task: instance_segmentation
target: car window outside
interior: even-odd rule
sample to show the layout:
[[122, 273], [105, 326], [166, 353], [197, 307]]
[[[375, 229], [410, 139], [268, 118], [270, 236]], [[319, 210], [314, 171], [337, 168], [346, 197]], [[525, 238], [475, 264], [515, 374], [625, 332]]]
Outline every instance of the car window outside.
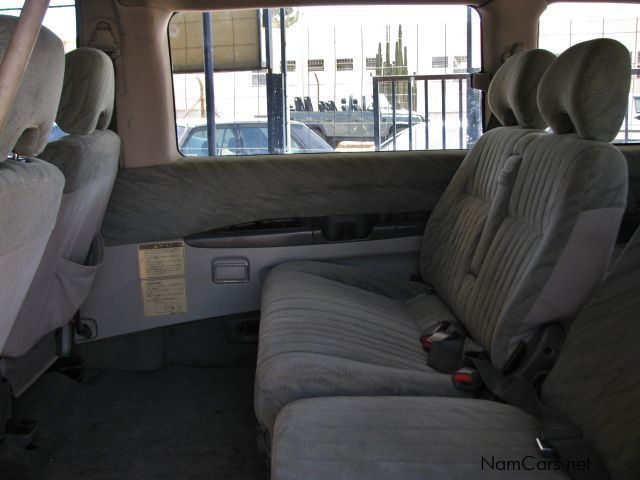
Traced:
[[540, 18], [539, 33], [539, 46], [558, 55], [571, 46], [584, 41], [602, 37], [616, 39], [626, 46], [629, 51], [632, 67], [632, 72], [627, 113], [615, 141], [617, 143], [631, 143], [640, 142], [640, 49], [639, 38], [640, 4], [559, 2], [549, 5]]
[[[464, 6], [341, 6], [274, 9], [215, 11], [205, 21], [205, 12], [176, 12], [168, 27], [177, 124], [192, 128], [206, 126], [208, 121], [218, 124], [256, 124], [264, 135], [250, 134], [242, 138], [242, 151], [251, 154], [332, 151], [369, 151], [409, 126], [424, 123], [431, 134], [429, 142], [422, 142], [422, 148], [468, 148], [480, 134], [479, 118], [481, 103], [479, 93], [468, 86], [468, 75], [480, 67], [480, 26], [477, 12]], [[212, 81], [204, 72], [205, 57], [204, 40], [207, 25], [211, 34], [213, 71]], [[178, 140], [178, 148], [185, 155], [197, 154], [184, 138]], [[215, 112], [207, 112], [207, 88], [212, 83]], [[271, 64], [265, 54], [267, 42], [274, 57]], [[286, 50], [281, 50], [281, 36], [286, 35]], [[394, 76], [395, 84], [383, 78]]]
[[[77, 43], [76, 24], [76, 6], [74, 0], [50, 0], [48, 9], [43, 20], [43, 25], [49, 29], [59, 37], [63, 43], [65, 52], [68, 52], [76, 48]], [[3, 0], [0, 3], [0, 14], [6, 15], [19, 16], [25, 0]]]

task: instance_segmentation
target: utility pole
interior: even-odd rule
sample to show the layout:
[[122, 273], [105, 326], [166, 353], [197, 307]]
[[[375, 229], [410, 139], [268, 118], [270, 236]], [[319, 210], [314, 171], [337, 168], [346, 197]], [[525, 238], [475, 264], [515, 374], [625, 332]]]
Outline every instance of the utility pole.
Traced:
[[281, 64], [282, 86], [282, 103], [284, 127], [284, 133], [282, 143], [285, 150], [287, 149], [289, 136], [289, 111], [287, 103], [287, 68], [286, 45], [286, 12], [285, 8], [280, 8], [280, 29], [281, 51]]
[[[480, 135], [480, 114], [481, 112], [478, 92], [474, 91], [471, 87], [471, 80], [467, 85], [466, 107], [467, 109], [467, 146], [473, 145]], [[467, 7], [467, 72], [470, 77], [473, 72], [473, 44], [472, 40], [473, 36], [472, 19], [473, 11], [472, 7]]]
[[215, 113], [214, 86], [214, 70], [212, 46], [213, 42], [212, 40], [213, 36], [212, 29], [211, 12], [204, 12], [203, 15], [204, 64], [205, 84], [206, 111], [207, 119], [207, 131], [208, 153], [210, 157], [216, 155], [216, 136]]
[[[284, 108], [285, 102], [284, 95], [283, 74], [273, 74], [273, 58], [272, 13], [270, 8], [263, 9], [263, 18], [265, 33], [265, 46], [267, 61], [266, 87], [267, 93], [267, 109], [268, 139], [269, 153], [284, 153], [286, 149]], [[282, 30], [285, 26], [281, 24], [280, 27]], [[286, 69], [286, 58], [285, 61], [285, 71]]]

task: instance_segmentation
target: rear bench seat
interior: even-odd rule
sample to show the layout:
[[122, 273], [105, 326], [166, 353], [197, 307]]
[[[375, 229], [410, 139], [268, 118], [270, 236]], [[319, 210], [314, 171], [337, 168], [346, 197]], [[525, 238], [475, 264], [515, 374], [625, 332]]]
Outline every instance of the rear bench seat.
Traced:
[[[464, 480], [485, 478], [508, 479], [569, 479], [564, 472], [517, 469], [506, 471], [495, 461], [524, 461], [529, 469], [540, 461], [549, 461], [538, 454], [534, 442], [542, 426], [538, 419], [510, 405], [491, 401], [465, 398], [409, 397], [337, 397], [300, 400], [288, 405], [279, 415], [275, 427], [272, 451], [272, 480], [330, 480], [421, 479]], [[605, 282], [574, 321], [559, 359], [542, 386], [542, 402], [579, 428], [606, 468], [612, 480], [637, 480], [640, 476], [640, 362], [640, 231], [638, 231]], [[606, 480], [599, 476], [590, 476], [594, 479]]]
[[[496, 367], [502, 368], [520, 343], [529, 340], [543, 323], [573, 317], [605, 274], [626, 201], [627, 165], [621, 153], [610, 144], [624, 116], [630, 77], [629, 52], [616, 41], [601, 39], [574, 46], [553, 62], [538, 88], [538, 82], [553, 58], [547, 51], [529, 51], [510, 58], [495, 75], [489, 94], [490, 107], [504, 126], [485, 133], [467, 156], [428, 222], [420, 255], [420, 271], [425, 283], [411, 282], [345, 266], [312, 262], [289, 263], [272, 270], [264, 285], [254, 408], [262, 425], [271, 433], [276, 416], [285, 405], [301, 398], [348, 395], [459, 395], [449, 376], [427, 366], [428, 356], [421, 346], [420, 337], [433, 331], [443, 320], [454, 322], [467, 333], [466, 350], [484, 349]], [[549, 134], [523, 127], [543, 128], [547, 122], [557, 134]]]

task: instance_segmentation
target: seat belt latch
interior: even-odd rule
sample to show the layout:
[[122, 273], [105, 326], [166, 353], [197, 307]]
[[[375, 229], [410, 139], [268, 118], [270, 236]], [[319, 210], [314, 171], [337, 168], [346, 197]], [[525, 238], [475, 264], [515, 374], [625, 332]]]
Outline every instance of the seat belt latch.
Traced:
[[443, 342], [449, 339], [453, 335], [444, 331], [439, 331], [429, 335], [424, 335], [421, 339], [424, 350], [430, 351], [434, 343]]
[[437, 342], [445, 340], [450, 336], [446, 331], [452, 323], [448, 322], [442, 322], [437, 325], [431, 333], [426, 334], [421, 337], [421, 342], [423, 346], [424, 350], [429, 351], [431, 348], [434, 342]]
[[464, 391], [473, 392], [478, 390], [484, 385], [478, 371], [473, 368], [461, 368], [453, 373], [452, 379], [454, 386], [458, 389]]
[[542, 439], [541, 436], [537, 436], [535, 440], [536, 442], [536, 447], [539, 454], [545, 458], [556, 458], [557, 454], [554, 448], [550, 446], [547, 442]]

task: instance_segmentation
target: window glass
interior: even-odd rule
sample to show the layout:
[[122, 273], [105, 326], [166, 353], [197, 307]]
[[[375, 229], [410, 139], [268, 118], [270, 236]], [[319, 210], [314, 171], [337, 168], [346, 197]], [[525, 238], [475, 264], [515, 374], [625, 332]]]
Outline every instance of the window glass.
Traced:
[[[218, 144], [217, 154], [243, 153], [250, 154], [383, 150], [383, 143], [395, 150], [469, 148], [480, 134], [481, 96], [468, 83], [469, 75], [481, 67], [479, 18], [475, 10], [464, 6], [343, 6], [201, 12], [176, 12], [168, 27], [177, 124], [190, 129], [211, 123], [237, 125], [242, 147], [231, 148]], [[177, 132], [179, 150], [186, 155], [199, 155], [207, 149], [189, 144], [194, 134], [185, 136]], [[208, 55], [204, 48], [206, 38], [211, 44], [212, 76], [204, 73]], [[411, 126], [413, 142], [401, 141], [400, 133]], [[207, 104], [215, 106], [215, 112], [207, 112]], [[206, 140], [206, 128], [202, 128], [202, 140]], [[395, 135], [397, 141], [385, 144]]]
[[594, 3], [572, 3], [554, 3], [549, 6], [540, 18], [539, 33], [539, 46], [558, 54], [577, 43], [596, 38], [613, 38], [624, 44], [629, 51], [632, 67], [631, 87], [629, 92], [627, 114], [615, 141], [622, 143], [640, 141], [640, 55], [639, 34], [640, 4]]
[[[76, 23], [76, 8], [74, 0], [50, 0], [49, 6], [42, 23], [63, 41], [65, 53], [75, 49], [77, 44]], [[0, 14], [4, 15], [19, 16], [25, 0], [3, 0], [0, 4]], [[59, 128], [55, 123], [48, 140], [53, 142], [67, 134]]]
[[303, 124], [297, 123], [293, 123], [291, 126], [291, 135], [292, 143], [297, 153], [303, 153], [306, 151], [315, 152], [313, 153], [332, 151], [333, 149], [317, 134], [312, 130]]
[[252, 155], [268, 153], [268, 132], [266, 126], [240, 124], [240, 133], [242, 142], [243, 155]]
[[[76, 26], [76, 13], [74, 0], [51, 0], [47, 11], [44, 18], [43, 25], [50, 29], [54, 33], [63, 41], [65, 52], [75, 49], [77, 41]], [[3, 0], [0, 4], [0, 14], [7, 15], [19, 16], [22, 8], [24, 4], [24, 0]]]
[[[181, 144], [183, 145], [182, 149], [182, 153], [187, 156], [208, 156], [208, 147], [207, 128], [205, 124], [197, 127], [181, 127], [186, 134], [182, 134]], [[238, 155], [239, 147], [236, 140], [235, 129], [235, 125], [216, 125], [216, 149], [218, 155]], [[179, 132], [178, 137], [181, 138]]]
[[197, 127], [190, 131], [183, 144], [183, 154], [191, 156], [204, 155], [208, 155], [208, 145], [206, 127]]

